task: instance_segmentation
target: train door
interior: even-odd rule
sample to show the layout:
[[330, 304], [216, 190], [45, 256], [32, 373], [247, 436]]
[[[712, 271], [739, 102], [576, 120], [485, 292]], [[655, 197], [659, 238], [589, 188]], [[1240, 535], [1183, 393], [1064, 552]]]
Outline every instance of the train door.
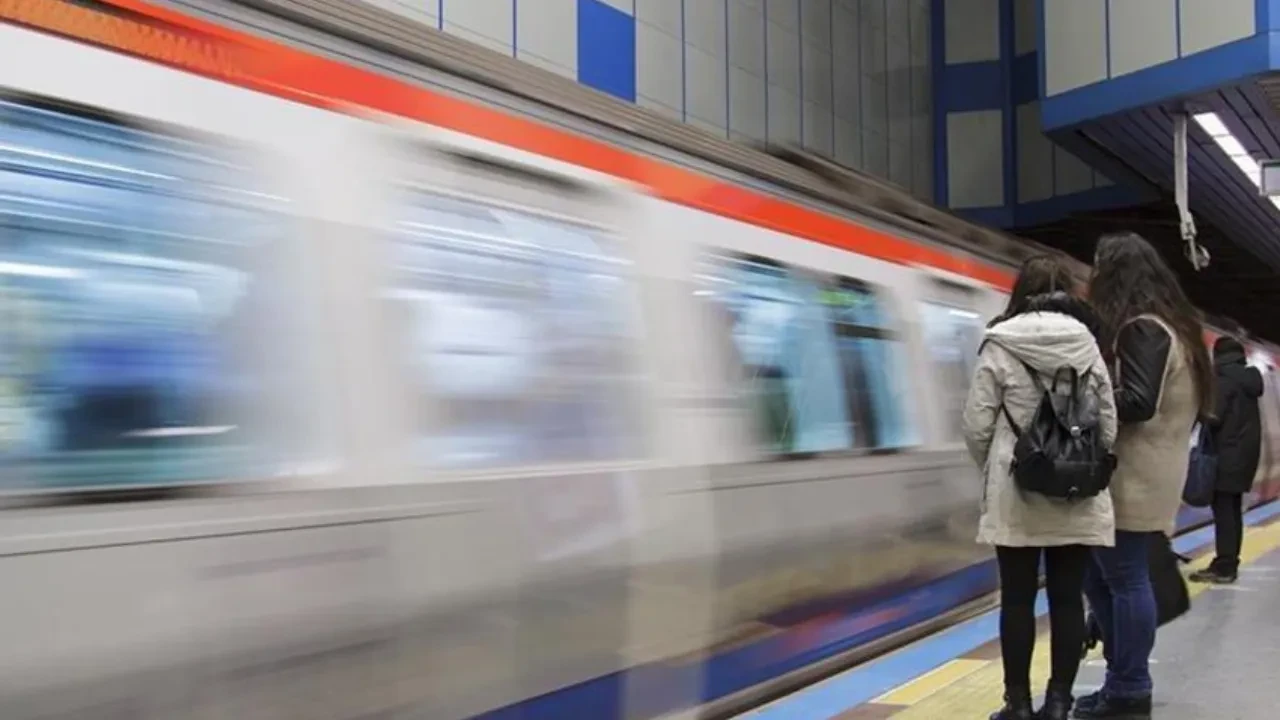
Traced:
[[[401, 603], [409, 613], [428, 614], [457, 629], [426, 638], [409, 633], [404, 640], [416, 653], [467, 658], [423, 691], [440, 712], [480, 712], [465, 700], [514, 701], [620, 669], [600, 659], [619, 657], [628, 637], [627, 575], [639, 473], [645, 472], [649, 450], [635, 267], [629, 235], [630, 190], [577, 169], [474, 139], [414, 128], [381, 137], [378, 153], [386, 159], [387, 182], [380, 226], [370, 250], [356, 249], [353, 265], [368, 267], [352, 284], [373, 329], [354, 363], [365, 416], [378, 426], [370, 465], [412, 487], [418, 501], [460, 503], [470, 508], [462, 519], [425, 518], [393, 531]], [[513, 642], [543, 647], [535, 656], [512, 652]], [[584, 623], [599, 632], [578, 632]]]

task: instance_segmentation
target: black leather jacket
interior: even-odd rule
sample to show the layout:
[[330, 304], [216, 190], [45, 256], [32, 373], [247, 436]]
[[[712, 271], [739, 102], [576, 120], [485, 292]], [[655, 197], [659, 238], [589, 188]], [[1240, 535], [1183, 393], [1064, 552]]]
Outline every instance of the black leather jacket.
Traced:
[[1164, 326], [1152, 319], [1138, 318], [1122, 327], [1116, 338], [1115, 353], [1116, 375], [1114, 385], [1118, 419], [1122, 423], [1146, 422], [1155, 416], [1172, 345], [1171, 336]]

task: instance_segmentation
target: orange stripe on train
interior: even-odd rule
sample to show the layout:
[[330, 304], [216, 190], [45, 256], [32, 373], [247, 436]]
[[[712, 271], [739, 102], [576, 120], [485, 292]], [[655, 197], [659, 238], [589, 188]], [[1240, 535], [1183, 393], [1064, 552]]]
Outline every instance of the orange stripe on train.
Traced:
[[364, 108], [428, 123], [602, 172], [646, 187], [658, 198], [875, 258], [905, 264], [921, 264], [972, 278], [1004, 290], [1011, 288], [1013, 276], [1001, 268], [886, 233], [527, 119], [435, 92], [137, 0], [100, 0], [116, 12], [103, 12], [55, 0], [0, 0], [0, 19], [122, 52], [302, 103], [342, 111]]

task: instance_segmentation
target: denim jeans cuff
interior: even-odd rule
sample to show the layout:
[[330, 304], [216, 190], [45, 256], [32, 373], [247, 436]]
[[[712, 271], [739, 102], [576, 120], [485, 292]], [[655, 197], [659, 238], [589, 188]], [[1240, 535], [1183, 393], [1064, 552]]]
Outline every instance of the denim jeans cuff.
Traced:
[[1148, 683], [1131, 683], [1109, 682], [1102, 688], [1105, 695], [1119, 699], [1140, 699], [1152, 696], [1152, 685]]

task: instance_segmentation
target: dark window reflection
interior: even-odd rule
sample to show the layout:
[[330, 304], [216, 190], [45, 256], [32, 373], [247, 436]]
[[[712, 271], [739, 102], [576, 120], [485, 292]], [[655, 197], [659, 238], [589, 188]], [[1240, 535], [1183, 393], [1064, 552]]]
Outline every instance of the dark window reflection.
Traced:
[[236, 329], [269, 318], [259, 307], [264, 289], [248, 268], [255, 235], [263, 235], [265, 213], [252, 209], [251, 195], [236, 189], [239, 173], [204, 146], [31, 106], [0, 102], [0, 458], [8, 467], [7, 482], [62, 486], [174, 483], [221, 479], [245, 471], [247, 404], [256, 391], [250, 342]]
[[710, 258], [701, 272], [699, 294], [719, 306], [740, 368], [738, 373], [753, 408], [761, 449], [769, 453], [805, 453], [902, 446], [913, 441], [899, 372], [898, 344], [873, 293], [858, 283], [842, 279], [826, 282], [810, 277], [763, 258]]

